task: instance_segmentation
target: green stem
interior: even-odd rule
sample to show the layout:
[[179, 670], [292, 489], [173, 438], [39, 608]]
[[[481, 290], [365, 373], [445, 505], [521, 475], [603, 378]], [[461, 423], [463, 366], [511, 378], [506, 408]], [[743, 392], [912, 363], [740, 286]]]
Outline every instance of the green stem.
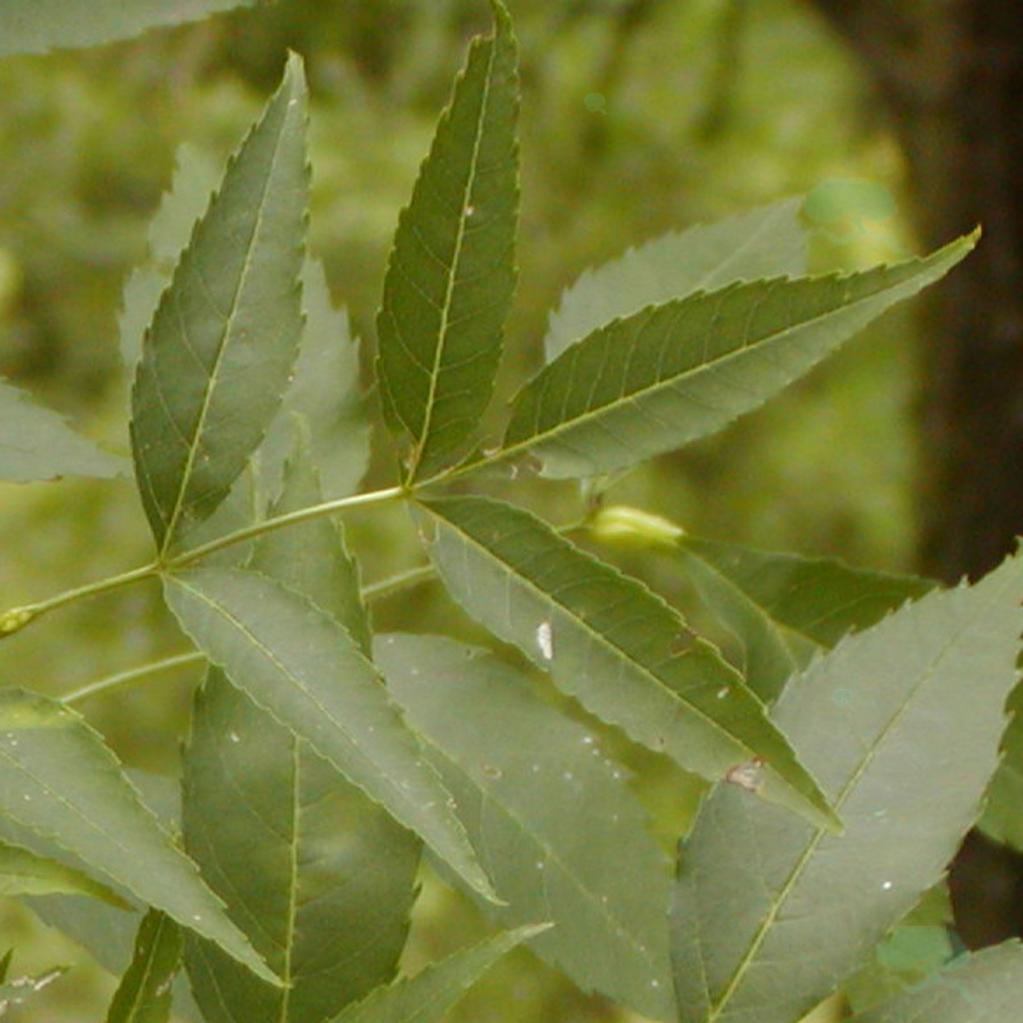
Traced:
[[169, 569], [181, 568], [225, 548], [285, 527], [304, 522], [355, 507], [388, 502], [406, 496], [408, 490], [399, 486], [325, 502], [280, 515], [251, 525], [217, 538], [166, 561], [165, 567]]
[[394, 487], [325, 502], [271, 518], [217, 538], [164, 562], [154, 562], [145, 566], [80, 587], [65, 591], [44, 601], [13, 608], [0, 615], [0, 640], [17, 632], [45, 613], [75, 601], [108, 592], [147, 578], [156, 577], [166, 570], [183, 567], [224, 548], [288, 526], [335, 513], [349, 508], [387, 502], [405, 496], [407, 492], [403, 487]]
[[75, 601], [114, 590], [141, 580], [157, 576], [161, 569], [159, 564], [155, 562], [127, 572], [63, 592], [46, 600], [11, 609], [0, 616], [0, 639], [13, 634], [44, 614]]
[[152, 662], [108, 676], [88, 684], [62, 697], [62, 702], [70, 704], [80, 701], [101, 692], [105, 692], [150, 675], [160, 673], [184, 666], [201, 663], [206, 659], [200, 652], [191, 652], [170, 657], [160, 661]]

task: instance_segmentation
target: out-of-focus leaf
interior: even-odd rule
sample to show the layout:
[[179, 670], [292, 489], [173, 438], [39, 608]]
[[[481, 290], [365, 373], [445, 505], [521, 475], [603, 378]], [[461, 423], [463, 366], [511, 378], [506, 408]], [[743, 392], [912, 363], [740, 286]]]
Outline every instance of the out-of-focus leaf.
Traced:
[[[192, 733], [185, 757], [184, 839], [187, 849], [232, 916], [291, 989], [284, 991], [257, 983], [210, 943], [189, 939], [185, 956], [194, 992], [209, 1023], [317, 1023], [393, 977], [406, 938], [419, 858], [419, 843], [288, 729], [282, 727], [214, 669], [196, 699]], [[358, 575], [333, 521], [318, 519], [262, 537], [252, 565], [305, 595], [338, 620], [363, 645], [369, 643], [366, 616], [358, 597]], [[299, 448], [287, 465], [284, 493], [275, 513], [321, 500], [318, 482], [300, 435]]]
[[448, 590], [464, 609], [501, 639], [515, 644], [561, 687], [601, 719], [619, 726], [633, 739], [676, 760], [679, 764], [712, 780], [731, 778], [740, 783], [752, 772], [760, 795], [832, 828], [836, 820], [815, 781], [801, 766], [784, 737], [768, 719], [763, 705], [711, 644], [696, 636], [677, 612], [641, 584], [581, 550], [528, 512], [478, 496], [431, 500], [423, 503], [424, 525], [436, 531], [428, 549]]
[[106, 886], [97, 882], [82, 872], [22, 848], [0, 841], [0, 897], [43, 895], [59, 893], [84, 895], [102, 900], [122, 909], [127, 909], [128, 905], [117, 895]]
[[814, 654], [837, 643], [846, 633], [867, 628], [910, 599], [919, 598], [935, 586], [929, 580], [858, 570], [832, 558], [811, 558], [761, 551], [738, 545], [683, 536], [676, 547], [686, 574], [691, 578], [706, 606], [741, 643], [744, 653], [743, 671], [748, 683], [764, 701], [773, 701], [790, 675], [806, 665]]
[[806, 233], [799, 218], [803, 199], [793, 197], [709, 224], [698, 225], [683, 231], [673, 231], [627, 251], [624, 256], [584, 272], [563, 294], [558, 308], [551, 313], [544, 345], [547, 361], [553, 360], [575, 342], [613, 320], [639, 312], [642, 308], [684, 298], [697, 291], [714, 291], [741, 280], [806, 274], [807, 250]]
[[173, 981], [180, 967], [183, 944], [182, 930], [162, 912], [150, 910], [142, 920], [136, 939], [133, 958], [114, 995], [106, 1019], [106, 1023], [166, 1023], [170, 1019]]
[[855, 1016], [852, 1023], [1005, 1023], [1018, 1017], [1023, 997], [1023, 948], [1018, 941], [1010, 941], [971, 955], [964, 955], [924, 984], [894, 1000], [864, 1014]]
[[1023, 854], [1023, 687], [1017, 686], [1009, 700], [1008, 710], [1013, 715], [1002, 741], [1002, 759], [988, 790], [984, 811], [979, 824], [982, 831], [994, 841], [1008, 845]]
[[345, 496], [356, 490], [367, 468], [370, 451], [370, 427], [360, 390], [358, 348], [351, 335], [347, 314], [333, 307], [322, 263], [308, 258], [303, 271], [303, 301], [305, 320], [295, 374], [279, 412], [259, 450], [259, 472], [264, 489], [271, 494], [278, 494], [284, 462], [292, 446], [295, 415], [299, 415], [308, 422], [310, 455], [321, 480], [324, 500]]
[[103, 451], [87, 438], [73, 431], [60, 415], [33, 402], [28, 395], [0, 380], [0, 479], [19, 483], [57, 479], [63, 476], [110, 478], [128, 469], [125, 460]]
[[119, 321], [120, 348], [123, 365], [133, 373], [141, 355], [144, 335], [155, 314], [162, 293], [170, 285], [175, 267], [188, 243], [196, 223], [206, 210], [219, 181], [219, 170], [206, 153], [186, 143], [179, 147], [176, 156], [176, 168], [170, 188], [165, 194], [148, 230], [148, 258], [132, 272], [125, 284]]
[[297, 352], [301, 326], [300, 274], [303, 256], [308, 178], [305, 150], [306, 90], [300, 59], [292, 55], [281, 87], [227, 169], [224, 181], [182, 255], [170, 288], [164, 293], [145, 341], [133, 391], [132, 443], [142, 501], [161, 552], [178, 550], [184, 537], [220, 505], [261, 440], [278, 409]]
[[130, 37], [152, 28], [180, 24], [201, 19], [215, 13], [239, 7], [255, 5], [260, 0], [0, 0], [0, 57], [16, 54], [38, 54], [61, 48], [81, 48]]
[[494, 0], [495, 34], [473, 42], [466, 67], [456, 83], [451, 101], [441, 118], [431, 151], [421, 169], [410, 205], [401, 215], [385, 283], [378, 323], [379, 349], [378, 372], [385, 412], [392, 428], [410, 442], [408, 480], [425, 478], [463, 455], [489, 402], [500, 357], [503, 327], [515, 284], [514, 246], [518, 204], [518, 152], [516, 130], [519, 103], [516, 46], [507, 10]]
[[152, 814], [146, 809], [103, 740], [74, 711], [41, 695], [13, 688], [0, 689], [0, 814], [68, 850], [101, 877], [127, 889], [143, 903], [162, 909], [184, 926], [204, 935], [268, 981], [276, 980], [240, 931], [225, 916], [220, 902], [202, 882], [194, 864], [178, 850]]
[[787, 684], [774, 717], [820, 779], [846, 826], [841, 837], [815, 830], [732, 787], [721, 787], [706, 800], [682, 852], [672, 915], [672, 945], [677, 993], [686, 1023], [790, 1023], [808, 1011], [864, 963], [879, 940], [942, 876], [963, 835], [976, 818], [984, 788], [996, 764], [997, 742], [1005, 723], [1003, 704], [1015, 681], [1023, 589], [1023, 559], [1016, 557], [972, 587], [931, 593], [867, 630], [848, 637]]
[[406, 726], [373, 668], [345, 629], [306, 598], [254, 571], [212, 568], [187, 570], [165, 579], [166, 599], [186, 632], [214, 665], [223, 669], [230, 680], [282, 724], [291, 729], [402, 824], [415, 832], [474, 888], [491, 898], [490, 884], [476, 860], [463, 829], [449, 805], [450, 796], [435, 773], [424, 761], [417, 738]]
[[743, 283], [647, 309], [603, 327], [572, 346], [533, 378], [516, 396], [503, 447], [506, 457], [529, 451], [541, 461], [543, 476], [566, 478], [613, 472], [717, 431], [741, 415], [756, 408], [803, 374], [887, 309], [942, 277], [974, 247], [974, 236], [958, 240], [928, 257], [860, 273], [794, 280], [780, 279]]
[[437, 964], [429, 966], [411, 979], [403, 979], [390, 986], [377, 989], [361, 1002], [351, 1006], [335, 1019], [334, 1023], [437, 1023], [491, 966], [516, 946], [541, 932], [545, 926], [531, 926], [504, 933], [471, 948], [454, 954]]
[[68, 967], [58, 966], [36, 975], [19, 977], [0, 985], [0, 1016], [5, 1015], [9, 1009], [20, 1006], [66, 973]]
[[555, 926], [531, 940], [531, 947], [585, 990], [600, 992], [655, 1019], [675, 1020], [665, 921], [668, 906], [669, 872], [663, 855], [647, 833], [645, 812], [626, 787], [623, 770], [601, 755], [593, 735], [536, 697], [519, 673], [481, 650], [440, 637], [386, 636], [377, 642], [377, 659], [391, 691], [426, 744], [430, 758], [456, 800], [459, 813], [482, 864], [506, 906], [483, 906], [502, 926], [513, 927], [545, 917]]

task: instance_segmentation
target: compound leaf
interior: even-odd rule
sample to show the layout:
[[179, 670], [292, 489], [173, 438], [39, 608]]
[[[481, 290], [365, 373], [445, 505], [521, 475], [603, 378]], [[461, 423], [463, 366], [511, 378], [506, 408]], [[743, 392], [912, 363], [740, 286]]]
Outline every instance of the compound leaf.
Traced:
[[773, 701], [791, 673], [806, 666], [814, 654], [837, 643], [846, 633], [867, 628], [910, 599], [919, 598], [935, 586], [928, 580], [856, 569], [832, 558], [806, 558], [793, 554], [768, 552], [728, 543], [683, 536], [678, 542], [677, 552], [683, 567], [707, 607], [738, 640], [744, 651], [743, 672], [749, 685], [767, 702]]
[[466, 950], [456, 953], [439, 963], [428, 967], [411, 979], [403, 979], [388, 987], [378, 988], [363, 1001], [351, 1006], [335, 1019], [333, 1023], [439, 1023], [445, 1014], [492, 965], [518, 945], [539, 933], [544, 927], [529, 926], [506, 932]]
[[451, 102], [441, 118], [431, 152], [421, 168], [410, 205], [401, 215], [385, 283], [378, 323], [379, 349], [378, 374], [385, 411], [392, 428], [410, 441], [408, 480], [414, 481], [448, 465], [465, 452], [491, 396], [501, 348], [503, 326], [515, 285], [514, 247], [518, 202], [518, 155], [516, 129], [519, 102], [516, 46], [507, 10], [494, 0], [495, 34], [473, 42], [465, 70], [457, 80]]
[[65, 476], [112, 478], [126, 469], [126, 461], [100, 449], [87, 438], [73, 431], [59, 414], [36, 404], [23, 392], [0, 381], [0, 480], [21, 483], [56, 479]]
[[984, 788], [997, 763], [997, 741], [1005, 724], [1004, 703], [1015, 681], [1023, 589], [1023, 560], [1017, 556], [974, 586], [931, 593], [863, 632], [850, 636], [788, 683], [774, 716], [820, 779], [846, 826], [842, 836], [827, 835], [731, 787], [721, 787], [706, 800], [683, 850], [672, 915], [672, 941], [677, 993], [686, 1023], [792, 1023], [828, 995], [867, 959], [879, 939], [941, 878], [962, 837], [976, 817]]
[[219, 506], [265, 434], [288, 383], [301, 332], [300, 274], [303, 256], [308, 180], [305, 151], [306, 91], [300, 58], [290, 57], [283, 84], [229, 166], [223, 182], [179, 262], [170, 288], [163, 294], [145, 341], [132, 395], [132, 443], [142, 501], [162, 554], [178, 548], [183, 538]]
[[586, 271], [563, 293], [559, 307], [551, 313], [544, 345], [547, 361], [552, 361], [573, 343], [613, 320], [639, 312], [644, 307], [681, 299], [697, 291], [715, 291], [737, 281], [806, 274], [806, 233], [800, 221], [801, 199], [793, 197], [709, 224], [698, 225], [682, 231], [673, 231], [629, 250], [622, 257]]
[[271, 983], [277, 981], [242, 934], [226, 917], [219, 901], [202, 882], [194, 864], [176, 848], [154, 816], [143, 805], [110, 750], [80, 716], [68, 708], [41, 695], [14, 688], [0, 689], [0, 811], [11, 821], [66, 849], [106, 880], [122, 886], [142, 902], [161, 909], [179, 923], [219, 944], [224, 950]]
[[1018, 941], [1010, 941], [974, 954], [962, 956], [919, 987], [881, 1006], [854, 1017], [851, 1023], [1004, 1023], [1017, 1015], [1023, 995], [1023, 948]]
[[545, 917], [555, 926], [529, 942], [535, 952], [568, 975], [583, 991], [598, 991], [655, 1019], [675, 1020], [665, 922], [670, 885], [666, 860], [646, 830], [646, 814], [626, 786], [624, 771], [603, 756], [592, 733], [539, 699], [519, 673], [484, 651], [440, 636], [385, 636], [377, 641], [377, 659], [389, 688], [424, 741], [431, 760], [455, 798], [461, 818], [480, 859], [506, 906], [482, 905], [501, 926], [512, 927]]
[[565, 478], [610, 473], [712, 433], [758, 406], [817, 364], [822, 358], [894, 304], [913, 295], [948, 272], [972, 249], [975, 239], [968, 236], [925, 258], [853, 274], [791, 280], [784, 278], [738, 284], [647, 309], [599, 329], [571, 347], [534, 377], [516, 396], [503, 448], [505, 457], [529, 451], [541, 461], [543, 476]]
[[106, 1023], [166, 1023], [170, 1019], [173, 983], [181, 963], [183, 940], [182, 930], [162, 912], [151, 909], [141, 921], [135, 944], [133, 958], [114, 995], [106, 1019]]
[[433, 770], [423, 761], [421, 748], [386, 692], [371, 662], [361, 653], [347, 630], [306, 598], [259, 573], [233, 568], [188, 569], [165, 579], [165, 597], [186, 632], [214, 665], [274, 718], [302, 738], [403, 825], [421, 836], [430, 848], [474, 888], [490, 898], [490, 884], [476, 861], [463, 829], [449, 806], [450, 796]]
[[0, 0], [0, 57], [16, 54], [42, 54], [56, 48], [79, 48], [131, 37], [151, 28], [180, 24], [201, 19], [215, 13], [239, 7], [255, 5], [260, 0], [174, 0], [173, 4], [164, 0], [78, 0]]
[[436, 534], [428, 549], [448, 590], [463, 608], [501, 639], [515, 644], [561, 687], [601, 719], [619, 726], [633, 739], [670, 756], [684, 767], [715, 781], [727, 777], [740, 781], [752, 770], [762, 796], [834, 828], [836, 821], [815, 781], [800, 764], [783, 736], [770, 721], [762, 704], [711, 644], [694, 635], [677, 612], [641, 584], [579, 549], [528, 512], [480, 496], [429, 500], [421, 506]]

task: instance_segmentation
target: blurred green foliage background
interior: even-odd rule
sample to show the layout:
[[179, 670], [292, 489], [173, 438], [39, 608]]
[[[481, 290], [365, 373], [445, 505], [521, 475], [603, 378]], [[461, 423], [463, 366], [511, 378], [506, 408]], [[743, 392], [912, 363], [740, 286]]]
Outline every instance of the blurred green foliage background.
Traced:
[[[0, 62], [0, 373], [62, 411], [113, 449], [126, 450], [126, 378], [118, 359], [117, 318], [123, 279], [144, 251], [146, 225], [171, 177], [176, 148], [185, 141], [222, 161], [275, 85], [288, 46], [306, 56], [312, 90], [313, 248], [324, 258], [335, 300], [349, 308], [369, 369], [376, 309], [389, 241], [470, 35], [489, 21], [482, 0], [284, 0], [279, 4], [105, 48]], [[523, 216], [520, 234], [521, 277], [501, 389], [503, 396], [539, 363], [547, 314], [564, 287], [582, 270], [654, 235], [790, 194], [811, 193], [816, 267], [858, 265], [904, 253], [913, 243], [884, 197], [903, 187], [902, 160], [850, 58], [800, 0], [510, 0], [523, 50]], [[655, 462], [617, 485], [610, 496], [668, 516], [692, 531], [767, 547], [839, 554], [853, 563], [893, 569], [910, 567], [914, 549], [913, 314], [892, 314], [790, 394], [716, 438]], [[129, 482], [67, 483], [0, 487], [0, 605], [19, 603], [138, 564], [150, 553], [142, 512]], [[185, 645], [162, 610], [155, 587], [140, 587], [62, 612], [0, 647], [0, 681], [60, 693], [96, 677], [180, 650]], [[86, 710], [129, 766], [173, 772], [194, 677], [185, 672], [90, 702]], [[524, 951], [497, 968], [454, 1015], [473, 1022], [621, 1020], [621, 1011], [579, 993]], [[406, 962], [413, 969], [487, 930], [468, 904], [427, 876]], [[370, 581], [417, 562], [416, 537], [400, 512], [352, 516], [352, 539]], [[623, 758], [644, 772], [637, 785], [651, 812], [653, 830], [670, 849], [691, 803], [692, 786], [666, 766], [608, 737]], [[84, 965], [15, 1019], [66, 1023], [102, 1018], [112, 980]], [[17, 947], [15, 968], [22, 972], [84, 957], [20, 909], [3, 908], [0, 945]], [[434, 586], [376, 608], [381, 628], [450, 629], [457, 616]], [[514, 493], [560, 522], [580, 509], [577, 490], [517, 480]], [[608, 552], [675, 601], [687, 599], [669, 564], [645, 555]], [[391, 482], [393, 457], [380, 433], [370, 484]]]

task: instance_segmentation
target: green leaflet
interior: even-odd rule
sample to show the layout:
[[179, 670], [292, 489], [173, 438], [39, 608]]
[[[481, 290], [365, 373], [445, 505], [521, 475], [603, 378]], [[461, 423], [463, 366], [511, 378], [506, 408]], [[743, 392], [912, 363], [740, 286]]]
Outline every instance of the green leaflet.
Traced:
[[1023, 948], [1018, 941], [1010, 941], [974, 954], [963, 956], [919, 987], [880, 1007], [854, 1017], [851, 1023], [1005, 1023], [1018, 1017], [1020, 1004], [1023, 999]]
[[165, 578], [165, 596], [183, 628], [205, 655], [258, 704], [299, 736], [405, 826], [416, 833], [475, 889], [490, 898], [492, 891], [449, 804], [450, 797], [433, 770], [424, 763], [416, 736], [408, 730], [374, 670], [343, 627], [305, 598], [254, 571], [212, 568], [188, 570]]
[[629, 250], [619, 258], [584, 272], [563, 294], [558, 308], [552, 311], [544, 344], [547, 361], [552, 361], [575, 342], [613, 320], [639, 312], [644, 307], [681, 299], [697, 291], [713, 291], [738, 281], [806, 274], [807, 236], [800, 220], [802, 198], [792, 198], [767, 205], [715, 222], [668, 233]]
[[268, 981], [276, 980], [241, 933], [225, 916], [221, 904], [200, 879], [193, 863], [174, 846], [166, 832], [141, 802], [114, 757], [98, 735], [75, 712], [40, 695], [13, 688], [0, 689], [0, 812], [14, 823], [58, 844], [113, 884], [122, 885], [142, 902], [164, 910], [182, 925], [204, 935]]
[[0, 0], [0, 57], [22, 53], [43, 54], [53, 49], [85, 47], [133, 36], [151, 28], [197, 20], [217, 12], [255, 4], [259, 0], [174, 0], [173, 4], [165, 0], [88, 0], [87, 16], [83, 16], [82, 0]]
[[1005, 723], [1003, 705], [1014, 683], [1023, 591], [1023, 561], [1017, 556], [974, 586], [931, 593], [863, 632], [849, 636], [787, 685], [774, 716], [817, 774], [846, 826], [842, 837], [815, 830], [732, 788], [722, 787], [707, 800], [683, 849], [672, 917], [672, 942], [677, 992], [686, 1023], [792, 1023], [827, 995], [868, 958], [880, 938], [938, 881], [961, 838], [976, 817], [984, 788], [996, 764], [996, 743]]
[[677, 542], [678, 557], [707, 607], [738, 640], [744, 649], [743, 672], [751, 688], [764, 700], [772, 703], [791, 674], [807, 665], [814, 654], [837, 643], [846, 633], [870, 626], [909, 599], [919, 598], [935, 586], [928, 580], [855, 569], [832, 558], [815, 558], [761, 551], [737, 545], [685, 536]]
[[474, 41], [465, 70], [457, 80], [451, 101], [441, 118], [431, 151], [422, 166], [409, 207], [401, 215], [389, 264], [378, 322], [379, 351], [378, 372], [385, 412], [393, 431], [409, 439], [408, 482], [427, 477], [465, 454], [490, 399], [501, 350], [503, 326], [515, 285], [514, 249], [518, 202], [518, 150], [516, 134], [519, 101], [516, 45], [507, 11], [498, 0], [492, 0], [495, 23], [494, 36]]
[[[314, 1023], [328, 1018], [394, 975], [407, 932], [419, 859], [419, 842], [310, 749], [213, 669], [196, 699], [192, 733], [185, 757], [184, 835], [186, 848], [254, 944], [291, 987], [286, 993], [254, 982], [208, 942], [189, 941], [185, 955], [193, 990], [208, 1023]], [[257, 547], [253, 565], [310, 598], [368, 646], [366, 614], [358, 598], [358, 576], [334, 521], [320, 519], [264, 536]], [[275, 513], [321, 500], [314, 469], [302, 444], [286, 469], [286, 489]]]
[[171, 287], [164, 293], [146, 337], [133, 391], [132, 442], [141, 497], [161, 554], [180, 549], [181, 541], [223, 501], [277, 412], [296, 355], [301, 327], [299, 274], [302, 266], [308, 179], [305, 151], [306, 92], [300, 59], [292, 55], [282, 85], [227, 170], [220, 192], [213, 197], [176, 269]]
[[646, 831], [646, 814], [624, 783], [624, 771], [603, 756], [592, 734], [536, 697], [520, 674], [484, 651], [442, 637], [386, 636], [377, 641], [377, 659], [389, 688], [424, 741], [431, 760], [457, 801], [459, 814], [484, 867], [507, 906], [482, 906], [501, 926], [512, 927], [545, 917], [555, 926], [530, 942], [535, 952], [565, 972], [584, 991], [598, 991], [655, 1019], [675, 1020], [665, 922], [670, 878], [664, 857]]
[[505, 456], [530, 451], [541, 460], [543, 476], [563, 478], [609, 473], [714, 432], [755, 408], [817, 364], [826, 355], [891, 306], [939, 279], [973, 248], [975, 235], [956, 241], [928, 257], [850, 275], [743, 283], [650, 308], [601, 328], [569, 348], [528, 383], [515, 398], [503, 450]]
[[0, 480], [20, 483], [55, 479], [65, 476], [110, 478], [126, 470], [125, 461], [100, 449], [85, 437], [73, 431], [58, 413], [35, 404], [25, 393], [0, 381]]
[[135, 945], [133, 958], [114, 995], [106, 1019], [106, 1023], [166, 1023], [170, 1018], [173, 981], [179, 969], [182, 955], [183, 937], [180, 928], [162, 912], [150, 910], [141, 922]]
[[101, 900], [122, 909], [129, 908], [125, 902], [105, 885], [99, 883], [80, 871], [61, 863], [30, 851], [4, 842], [0, 842], [0, 897], [44, 895], [59, 893], [84, 895]]
[[[293, 415], [298, 411], [310, 422], [312, 451], [329, 499], [353, 492], [365, 471], [369, 456], [369, 427], [359, 389], [359, 351], [350, 333], [347, 315], [333, 308], [322, 263], [307, 255], [301, 275], [304, 321], [294, 377], [284, 396], [283, 402], [258, 451], [260, 487], [272, 495], [279, 491], [284, 462], [291, 447]], [[173, 182], [149, 228], [149, 259], [136, 268], [125, 285], [120, 322], [121, 350], [125, 366], [134, 369], [141, 352], [143, 335], [154, 314], [163, 291], [170, 285], [174, 268], [187, 244], [195, 222], [201, 217], [218, 182], [217, 170], [205, 153], [187, 144], [180, 147]], [[203, 540], [219, 535], [214, 527], [230, 528], [224, 523], [213, 523]], [[201, 542], [198, 530], [189, 537], [192, 545]], [[236, 483], [228, 500], [235, 498]]]
[[518, 945], [543, 931], [546, 926], [529, 926], [500, 934], [473, 947], [450, 956], [441, 962], [428, 967], [411, 979], [403, 979], [388, 987], [378, 988], [363, 1001], [350, 1007], [335, 1019], [333, 1023], [438, 1023], [476, 981], [498, 960]]
[[501, 639], [515, 644], [561, 687], [601, 719], [620, 726], [631, 738], [675, 759], [679, 764], [712, 780], [726, 778], [753, 785], [766, 798], [833, 828], [837, 822], [815, 781], [800, 765], [783, 735], [771, 723], [762, 704], [711, 644], [694, 635], [677, 612], [643, 586], [574, 546], [529, 512], [479, 496], [425, 501], [421, 506], [437, 532], [428, 549], [448, 590], [464, 609]]

